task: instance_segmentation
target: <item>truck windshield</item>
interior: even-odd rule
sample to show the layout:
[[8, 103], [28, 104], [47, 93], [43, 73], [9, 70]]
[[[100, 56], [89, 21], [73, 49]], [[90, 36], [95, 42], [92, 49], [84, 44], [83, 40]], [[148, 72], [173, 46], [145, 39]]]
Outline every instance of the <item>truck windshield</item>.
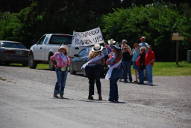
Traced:
[[65, 45], [73, 43], [72, 42], [72, 36], [66, 35], [53, 35], [50, 40], [50, 44], [65, 44]]

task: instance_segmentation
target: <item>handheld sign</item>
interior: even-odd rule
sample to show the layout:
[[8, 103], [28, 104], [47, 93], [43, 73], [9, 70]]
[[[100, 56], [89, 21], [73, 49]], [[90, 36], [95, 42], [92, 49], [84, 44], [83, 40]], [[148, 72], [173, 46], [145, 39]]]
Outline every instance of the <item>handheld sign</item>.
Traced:
[[93, 45], [97, 43], [103, 43], [104, 41], [101, 31], [101, 30], [99, 27], [88, 31], [82, 32], [73, 32], [72, 46], [74, 47], [87, 46]]

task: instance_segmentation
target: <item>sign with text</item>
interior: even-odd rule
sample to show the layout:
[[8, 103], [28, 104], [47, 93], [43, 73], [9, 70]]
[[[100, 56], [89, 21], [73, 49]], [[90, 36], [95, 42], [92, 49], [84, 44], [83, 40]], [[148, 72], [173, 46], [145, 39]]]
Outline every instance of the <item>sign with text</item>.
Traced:
[[172, 36], [172, 40], [184, 40], [184, 37], [182, 36], [178, 33], [173, 33]]
[[93, 45], [97, 43], [103, 43], [104, 41], [101, 31], [101, 30], [99, 27], [88, 31], [82, 32], [73, 32], [73, 36], [72, 45], [74, 47], [84, 46], [88, 46]]

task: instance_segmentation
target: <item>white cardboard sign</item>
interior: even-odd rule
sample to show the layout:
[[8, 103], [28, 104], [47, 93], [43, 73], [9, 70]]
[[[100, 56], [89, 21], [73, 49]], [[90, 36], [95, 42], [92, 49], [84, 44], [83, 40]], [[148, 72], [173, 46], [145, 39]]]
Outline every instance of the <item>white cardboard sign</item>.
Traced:
[[103, 43], [104, 41], [101, 31], [102, 30], [98, 27], [99, 28], [95, 28], [91, 30], [83, 32], [73, 32], [72, 46], [74, 47], [87, 46], [93, 45], [97, 43]]

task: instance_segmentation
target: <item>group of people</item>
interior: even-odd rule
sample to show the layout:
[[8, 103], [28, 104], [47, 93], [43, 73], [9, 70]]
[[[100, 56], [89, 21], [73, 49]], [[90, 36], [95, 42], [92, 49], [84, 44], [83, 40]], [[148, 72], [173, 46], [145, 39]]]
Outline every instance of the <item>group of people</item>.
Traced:
[[[86, 75], [88, 79], [89, 83], [89, 92], [88, 99], [93, 101], [94, 90], [94, 86], [96, 83], [98, 95], [98, 99], [102, 101], [101, 80], [100, 82], [101, 75], [103, 71], [104, 66], [106, 65], [108, 66], [108, 70], [105, 76], [105, 79], [109, 80], [110, 84], [109, 99], [107, 99], [111, 102], [118, 102], [119, 97], [118, 94], [118, 87], [117, 83], [120, 79], [120, 81], [129, 82], [133, 82], [131, 71], [131, 66], [132, 64], [135, 71], [135, 83], [144, 84], [145, 75], [149, 85], [153, 85], [152, 74], [152, 67], [154, 63], [155, 59], [155, 55], [151, 48], [149, 44], [145, 42], [145, 37], [140, 37], [140, 43], [133, 43], [133, 49], [129, 46], [127, 40], [122, 40], [121, 44], [117, 43], [115, 40], [111, 39], [106, 43], [104, 43], [104, 46], [97, 44], [94, 45], [89, 53], [88, 58], [88, 62], [83, 65], [81, 69], [85, 69]], [[52, 63], [55, 65], [56, 69], [57, 81], [55, 85], [54, 94], [54, 98], [59, 98], [57, 94], [60, 94], [60, 98], [63, 98], [64, 91], [67, 75], [68, 70], [70, 63], [70, 59], [67, 55], [67, 50], [65, 47], [61, 46], [58, 51], [51, 58]]]

